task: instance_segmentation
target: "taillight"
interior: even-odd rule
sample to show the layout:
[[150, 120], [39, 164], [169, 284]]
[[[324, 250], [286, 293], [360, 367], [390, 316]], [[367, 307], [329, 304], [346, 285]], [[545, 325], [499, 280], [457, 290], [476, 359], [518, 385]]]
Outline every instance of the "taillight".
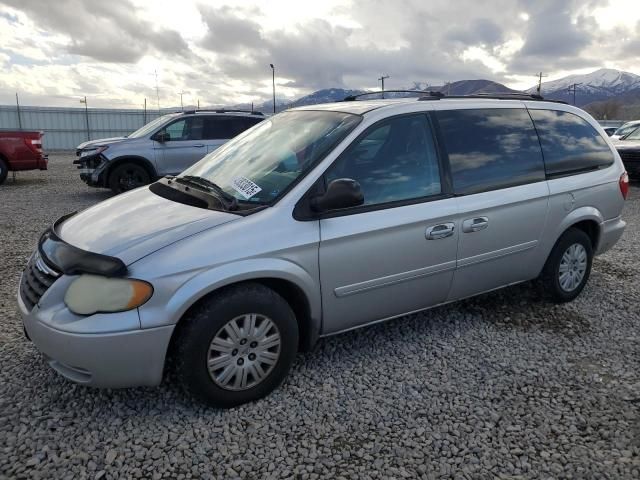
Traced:
[[37, 154], [41, 154], [42, 152], [42, 142], [41, 138], [37, 139], [25, 138], [24, 141], [28, 148], [32, 151]]
[[626, 200], [628, 195], [629, 189], [629, 178], [627, 172], [624, 172], [621, 176], [619, 180], [619, 184], [620, 190], [624, 199]]

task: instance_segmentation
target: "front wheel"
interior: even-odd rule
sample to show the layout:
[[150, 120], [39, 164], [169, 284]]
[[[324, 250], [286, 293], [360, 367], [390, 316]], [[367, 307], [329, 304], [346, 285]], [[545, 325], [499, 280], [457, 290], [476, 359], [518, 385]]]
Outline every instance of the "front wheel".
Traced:
[[564, 233], [556, 243], [545, 265], [542, 276], [543, 287], [548, 297], [556, 303], [568, 302], [576, 298], [581, 292], [586, 284], [589, 277], [593, 258], [593, 248], [590, 237], [580, 229], [572, 228]]
[[149, 184], [151, 181], [151, 177], [146, 169], [140, 165], [133, 163], [124, 163], [115, 167], [111, 173], [109, 174], [108, 183], [109, 188], [116, 194], [120, 193]]
[[227, 288], [206, 300], [179, 323], [174, 356], [177, 377], [187, 392], [215, 407], [229, 408], [264, 397], [277, 387], [285, 378], [296, 355], [298, 343], [298, 325], [294, 314], [288, 303], [274, 291], [260, 284], [249, 283]]

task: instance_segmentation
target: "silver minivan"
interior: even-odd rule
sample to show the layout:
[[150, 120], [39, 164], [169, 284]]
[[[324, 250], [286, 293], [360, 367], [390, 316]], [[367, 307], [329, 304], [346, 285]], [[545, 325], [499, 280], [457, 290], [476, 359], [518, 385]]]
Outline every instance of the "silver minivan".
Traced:
[[158, 178], [169, 174], [174, 175], [178, 174], [218, 148], [232, 138], [255, 125], [265, 118], [260, 111], [222, 110], [196, 110], [167, 114], [152, 121], [125, 137], [106, 138], [88, 141], [79, 145], [76, 150], [77, 159], [73, 162], [80, 171], [80, 177], [88, 186], [109, 188], [115, 193], [121, 193], [150, 183]]
[[598, 124], [581, 109], [526, 96], [444, 98], [430, 94], [422, 98], [345, 102], [296, 108], [270, 117], [210, 154], [180, 175], [165, 178], [56, 221], [43, 235], [22, 276], [18, 299], [26, 333], [53, 369], [72, 381], [97, 387], [125, 387], [160, 384], [168, 364], [187, 391], [215, 406], [230, 407], [265, 396], [283, 381], [298, 351], [311, 349], [318, 339], [525, 281], [540, 279], [549, 300], [566, 303], [580, 294], [589, 276], [593, 257], [616, 244], [625, 227], [621, 214], [629, 183], [619, 156]]

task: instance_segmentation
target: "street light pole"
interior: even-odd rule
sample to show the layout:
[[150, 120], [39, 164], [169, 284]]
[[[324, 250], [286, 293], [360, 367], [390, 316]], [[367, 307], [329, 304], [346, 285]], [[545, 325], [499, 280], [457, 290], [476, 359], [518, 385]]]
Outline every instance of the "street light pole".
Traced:
[[86, 120], [87, 138], [88, 142], [90, 139], [90, 133], [89, 118], [88, 109], [87, 98], [85, 95], [84, 98], [80, 100], [80, 103], [84, 103], [85, 105], [85, 116]]
[[273, 100], [273, 112], [275, 115], [276, 111], [276, 107], [275, 88], [275, 68], [273, 64], [271, 62], [270, 66], [272, 70], [272, 80]]

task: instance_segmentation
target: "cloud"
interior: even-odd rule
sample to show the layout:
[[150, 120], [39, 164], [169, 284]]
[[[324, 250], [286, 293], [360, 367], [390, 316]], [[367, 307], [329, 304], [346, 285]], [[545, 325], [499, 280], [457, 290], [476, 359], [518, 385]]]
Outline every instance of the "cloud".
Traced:
[[166, 54], [183, 54], [189, 51], [188, 45], [178, 32], [168, 28], [155, 26], [150, 22], [136, 16], [136, 7], [128, 0], [111, 0], [107, 2], [100, 0], [2, 0], [1, 2], [25, 13], [42, 27], [69, 37], [68, 52], [106, 62], [123, 63], [134, 63], [152, 50]]

